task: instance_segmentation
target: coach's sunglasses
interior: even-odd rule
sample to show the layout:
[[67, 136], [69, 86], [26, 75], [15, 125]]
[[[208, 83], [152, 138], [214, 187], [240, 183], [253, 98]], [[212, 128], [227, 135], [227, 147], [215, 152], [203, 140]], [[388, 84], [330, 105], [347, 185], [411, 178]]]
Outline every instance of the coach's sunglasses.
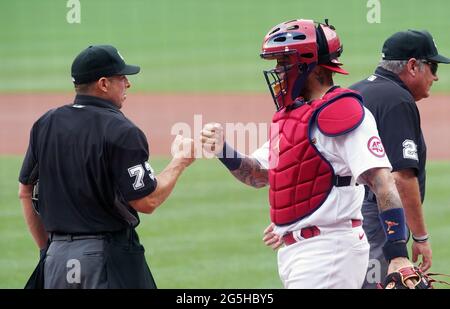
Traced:
[[436, 76], [438, 67], [438, 63], [427, 60], [419, 60], [423, 63], [425, 63], [429, 65], [431, 73], [435, 76]]

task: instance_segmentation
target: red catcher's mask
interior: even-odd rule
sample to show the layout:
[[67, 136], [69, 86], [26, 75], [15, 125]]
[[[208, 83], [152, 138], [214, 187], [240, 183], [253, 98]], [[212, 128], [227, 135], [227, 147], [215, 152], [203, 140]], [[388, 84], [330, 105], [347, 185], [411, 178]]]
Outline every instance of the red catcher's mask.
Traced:
[[303, 20], [302, 19], [284, 22], [273, 27], [264, 38], [262, 49], [261, 58], [269, 60], [277, 60], [277, 65], [275, 69], [264, 71], [265, 78], [277, 109], [279, 110], [292, 104], [299, 96], [306, 82], [307, 77], [316, 65], [320, 65], [332, 71], [343, 74], [349, 74], [343, 69], [339, 67], [343, 64], [338, 61], [343, 49], [334, 27], [328, 24], [328, 19], [324, 23], [316, 23], [311, 20]]

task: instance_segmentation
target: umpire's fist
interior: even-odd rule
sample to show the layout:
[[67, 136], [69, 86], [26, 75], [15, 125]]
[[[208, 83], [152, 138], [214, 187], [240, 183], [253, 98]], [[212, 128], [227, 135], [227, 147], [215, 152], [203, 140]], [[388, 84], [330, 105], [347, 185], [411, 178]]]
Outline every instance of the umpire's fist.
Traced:
[[217, 123], [208, 123], [202, 128], [200, 139], [202, 144], [202, 148], [205, 156], [209, 157], [220, 154], [222, 152], [224, 144], [224, 137], [223, 128], [221, 124]]
[[177, 160], [179, 160], [179, 163], [187, 167], [195, 160], [195, 147], [193, 139], [184, 137], [180, 135], [177, 135], [174, 140], [171, 147], [172, 156]]

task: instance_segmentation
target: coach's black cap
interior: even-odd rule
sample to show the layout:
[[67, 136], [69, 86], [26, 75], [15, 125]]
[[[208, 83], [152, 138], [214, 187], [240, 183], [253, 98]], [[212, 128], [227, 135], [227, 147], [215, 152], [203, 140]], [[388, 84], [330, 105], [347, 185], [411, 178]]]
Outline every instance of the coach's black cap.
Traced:
[[102, 77], [106, 77], [114, 75], [130, 75], [139, 73], [141, 67], [127, 64], [126, 65], [123, 58], [115, 47], [108, 45], [93, 45], [95, 46], [90, 46], [81, 52], [74, 60], [72, 64], [71, 71], [72, 79], [75, 84], [83, 84], [98, 80]]
[[431, 34], [427, 31], [408, 30], [406, 31], [398, 32], [394, 34], [385, 41], [382, 50], [382, 60], [409, 60], [410, 58], [423, 59], [439, 63], [450, 63], [450, 59], [438, 54], [437, 48]]

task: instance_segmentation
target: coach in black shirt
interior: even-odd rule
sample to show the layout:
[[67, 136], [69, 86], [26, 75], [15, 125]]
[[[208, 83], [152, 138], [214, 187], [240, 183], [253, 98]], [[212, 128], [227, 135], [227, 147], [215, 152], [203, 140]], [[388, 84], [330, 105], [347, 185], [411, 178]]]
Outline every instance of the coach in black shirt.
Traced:
[[[421, 268], [425, 271], [431, 267], [432, 259], [432, 254], [422, 210], [422, 205], [425, 194], [425, 177], [426, 145], [422, 134], [419, 111], [415, 102], [429, 96], [429, 92], [433, 82], [438, 80], [437, 71], [438, 63], [450, 63], [450, 59], [439, 55], [431, 35], [426, 31], [410, 30], [396, 33], [387, 39], [383, 45], [381, 62], [373, 75], [366, 79], [355, 84], [349, 88], [359, 91], [363, 96], [364, 104], [374, 115], [379, 133], [386, 152], [393, 168], [392, 170], [405, 212], [408, 226], [412, 234], [413, 241], [412, 248], [413, 262], [417, 261], [419, 255], [423, 255]], [[370, 244], [370, 260], [364, 288], [376, 288], [376, 282], [382, 281], [387, 273], [388, 264], [384, 258], [382, 251], [382, 247], [385, 241], [385, 236], [379, 220], [376, 200], [374, 194], [366, 187], [366, 194], [362, 209], [364, 220], [363, 226]]]
[[126, 98], [126, 90], [131, 86], [126, 75], [137, 74], [141, 69], [137, 66], [127, 65], [116, 48], [108, 45], [89, 46], [74, 59], [72, 66], [72, 77], [77, 95], [73, 103], [49, 111], [35, 122], [31, 131], [29, 145], [20, 174], [19, 193], [27, 224], [41, 252], [41, 260], [26, 287], [65, 288], [157, 288], [144, 258], [144, 250], [134, 229], [139, 223], [138, 212], [151, 213], [168, 197], [182, 171], [194, 161], [193, 141], [177, 136], [173, 144], [174, 157], [166, 168], [156, 177], [148, 161], [149, 157], [147, 140], [143, 132], [124, 116], [120, 109]]

